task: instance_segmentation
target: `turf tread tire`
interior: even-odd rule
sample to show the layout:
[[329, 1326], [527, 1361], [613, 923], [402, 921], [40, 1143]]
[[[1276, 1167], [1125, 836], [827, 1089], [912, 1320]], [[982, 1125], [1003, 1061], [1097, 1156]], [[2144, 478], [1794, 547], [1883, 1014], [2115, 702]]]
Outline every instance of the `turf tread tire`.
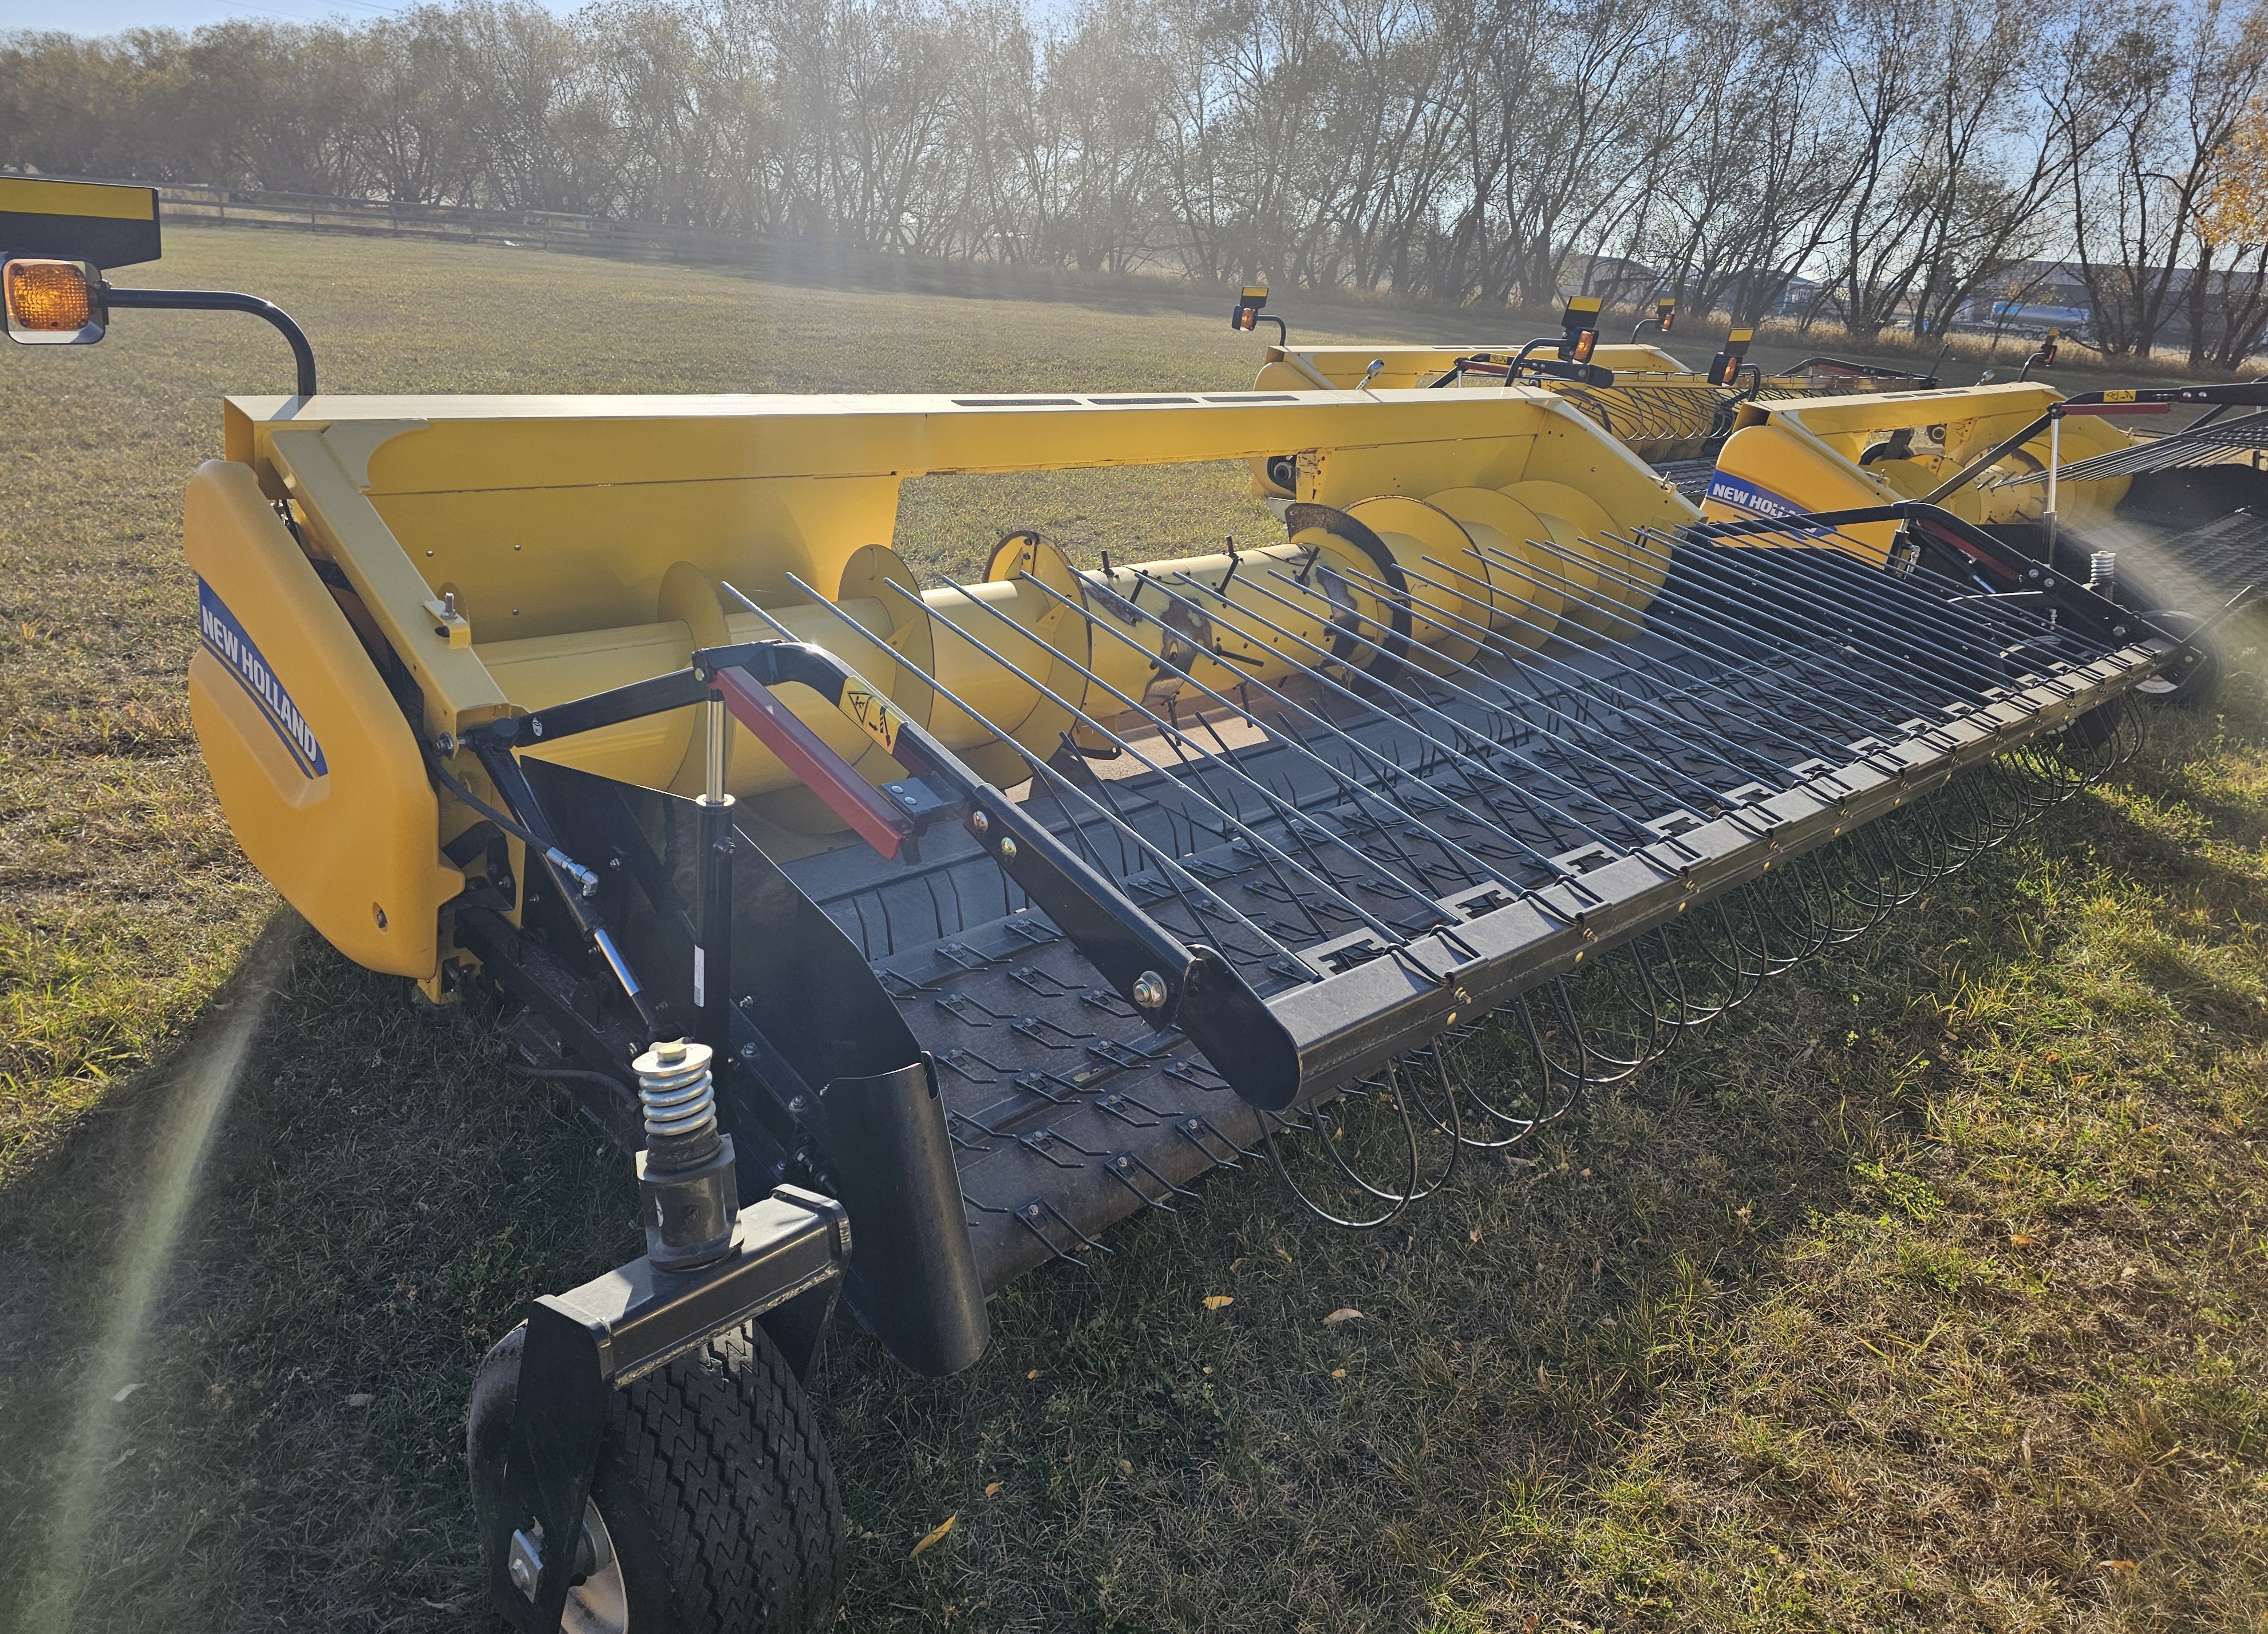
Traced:
[[[793, 1373], [759, 1327], [753, 1325], [713, 1337], [666, 1367], [612, 1395], [610, 1427], [593, 1492], [624, 1567], [632, 1634], [803, 1634], [832, 1627], [837, 1618], [843, 1530], [837, 1489], [812, 1407]], [[516, 1329], [492, 1350], [476, 1382], [468, 1437], [476, 1508], [499, 1502], [503, 1443], [511, 1421], [524, 1329]]]

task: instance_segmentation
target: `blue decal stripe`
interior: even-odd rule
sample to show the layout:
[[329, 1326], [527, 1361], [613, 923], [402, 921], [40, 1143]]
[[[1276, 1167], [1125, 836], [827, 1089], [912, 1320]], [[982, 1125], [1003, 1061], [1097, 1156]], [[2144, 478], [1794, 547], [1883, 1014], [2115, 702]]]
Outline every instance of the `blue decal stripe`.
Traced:
[[199, 623], [202, 644], [228, 671], [258, 707], [303, 774], [312, 779], [328, 775], [328, 762], [315, 732], [238, 620], [213, 590], [199, 578]]

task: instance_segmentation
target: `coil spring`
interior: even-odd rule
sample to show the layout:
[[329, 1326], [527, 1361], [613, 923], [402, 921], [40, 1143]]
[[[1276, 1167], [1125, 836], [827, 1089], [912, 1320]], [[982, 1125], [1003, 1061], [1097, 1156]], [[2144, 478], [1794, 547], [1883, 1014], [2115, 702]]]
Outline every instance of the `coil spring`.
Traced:
[[637, 1077], [645, 1132], [650, 1141], [696, 1136], [715, 1125], [715, 1110], [711, 1047], [681, 1040], [655, 1043], [632, 1064]]

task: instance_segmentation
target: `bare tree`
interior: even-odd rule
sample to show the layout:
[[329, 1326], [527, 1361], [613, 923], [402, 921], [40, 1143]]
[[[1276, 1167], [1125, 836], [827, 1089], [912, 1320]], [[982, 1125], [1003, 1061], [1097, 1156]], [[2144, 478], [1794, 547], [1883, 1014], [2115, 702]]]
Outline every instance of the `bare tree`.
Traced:
[[[2083, 279], [2092, 299], [2096, 341], [2107, 352], [2147, 355], [2175, 313], [2184, 252], [2198, 247], [2198, 214], [2213, 180], [2217, 155], [2228, 145], [2268, 67], [2268, 24], [2257, 0], [2237, 6], [2205, 0], [2183, 11], [2161, 0], [2132, 0], [2082, 68], [2094, 79], [2093, 107], [2116, 114], [2071, 173], [2072, 230]], [[2091, 133], [2075, 129], [2074, 144]]]
[[727, 232], [829, 240], [862, 249], [1107, 272], [1153, 269], [1513, 306], [1549, 305], [1578, 283], [1615, 302], [1673, 292], [1690, 315], [1835, 314], [1862, 337], [1902, 322], [1936, 334], [2042, 254], [2076, 253], [2110, 345], [2135, 351], [2184, 322], [2198, 358], [2242, 357], [2268, 326], [2268, 230], [2237, 232], [2230, 180], [2264, 160], [2236, 139], [2263, 80], [2262, 0], [1728, 0], [1700, 11], [1657, 0], [1084, 0], [1067, 16], [1033, 0], [599, 0], [569, 18], [529, 0], [425, 0], [388, 18], [313, 26], [250, 21], [88, 40], [55, 33], [0, 36], [0, 166], [597, 215]]

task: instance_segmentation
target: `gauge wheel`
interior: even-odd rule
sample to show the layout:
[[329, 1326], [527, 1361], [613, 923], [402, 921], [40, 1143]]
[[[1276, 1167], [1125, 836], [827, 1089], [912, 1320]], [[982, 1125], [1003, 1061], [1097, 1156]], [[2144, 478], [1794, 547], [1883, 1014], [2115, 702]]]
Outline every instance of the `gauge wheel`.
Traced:
[[[561, 1627], [570, 1634], [803, 1634], [832, 1627], [838, 1615], [843, 1529], [836, 1484], [808, 1397], [761, 1328], [752, 1324], [712, 1338], [659, 1371], [612, 1393], [610, 1419], [578, 1546], [576, 1579]], [[486, 1582], [495, 1582], [504, 1451], [510, 1436], [526, 1329], [523, 1323], [492, 1347], [476, 1374], [468, 1420], [468, 1456]]]
[[2194, 614], [2168, 609], [2150, 611], [2144, 616], [2172, 636], [2194, 641], [2198, 658], [2178, 678], [2155, 677], [2138, 684], [2136, 691], [2160, 704], [2186, 708], [2203, 708], [2212, 703], [2219, 695], [2224, 672], [2223, 656], [2218, 641], [2210, 634], [2200, 634], [2204, 621]]

